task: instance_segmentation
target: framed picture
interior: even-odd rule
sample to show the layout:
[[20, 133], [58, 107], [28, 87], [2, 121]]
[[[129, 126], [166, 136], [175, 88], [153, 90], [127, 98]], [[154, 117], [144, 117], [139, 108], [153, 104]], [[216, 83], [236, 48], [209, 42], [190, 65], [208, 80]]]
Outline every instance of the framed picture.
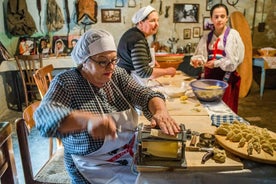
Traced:
[[39, 39], [38, 48], [38, 52], [44, 56], [42, 57], [48, 57], [49, 55], [49, 53], [50, 55], [52, 51], [51, 50], [50, 38], [48, 36], [44, 36], [46, 37], [43, 37]]
[[193, 30], [193, 38], [199, 38], [200, 36], [200, 27], [194, 27]]
[[36, 54], [37, 47], [36, 44], [36, 39], [33, 37], [20, 37], [18, 41], [17, 54], [20, 55], [32, 55]]
[[197, 23], [199, 18], [199, 4], [194, 4], [184, 3], [182, 4], [174, 4], [173, 15], [173, 22], [176, 23]]
[[116, 23], [121, 22], [121, 9], [101, 9], [101, 18], [103, 23]]
[[66, 36], [53, 36], [52, 45], [52, 53], [53, 53], [57, 56], [66, 56], [68, 52], [68, 37]]
[[203, 30], [212, 30], [214, 26], [212, 22], [210, 17], [203, 17]]
[[191, 29], [184, 29], [183, 32], [183, 38], [186, 39], [190, 39], [191, 37]]
[[213, 5], [214, 6], [215, 4], [222, 3], [222, 0], [206, 0], [206, 11], [210, 11]]
[[69, 35], [68, 38], [68, 54], [70, 55], [73, 49], [77, 43], [81, 36], [79, 35]]

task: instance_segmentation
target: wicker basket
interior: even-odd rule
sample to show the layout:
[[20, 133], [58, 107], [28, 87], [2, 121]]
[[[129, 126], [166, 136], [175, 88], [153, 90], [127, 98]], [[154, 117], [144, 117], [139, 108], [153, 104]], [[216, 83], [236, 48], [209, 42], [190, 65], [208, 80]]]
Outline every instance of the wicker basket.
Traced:
[[159, 64], [161, 69], [162, 68], [173, 67], [177, 69], [181, 62], [182, 64], [183, 60], [184, 54], [156, 54], [155, 57], [156, 60]]
[[271, 57], [276, 56], [276, 49], [270, 48], [264, 49], [266, 48], [261, 48], [263, 49], [258, 49], [258, 53], [262, 56], [266, 56]]

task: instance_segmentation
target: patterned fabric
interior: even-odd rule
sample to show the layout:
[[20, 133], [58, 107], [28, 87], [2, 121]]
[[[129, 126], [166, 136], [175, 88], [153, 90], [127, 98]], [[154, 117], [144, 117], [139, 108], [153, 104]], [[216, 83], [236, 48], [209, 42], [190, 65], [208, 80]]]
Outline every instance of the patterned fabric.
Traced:
[[[71, 70], [58, 74], [52, 81], [48, 90], [34, 116], [37, 128], [40, 132], [42, 136], [48, 137], [52, 136], [61, 138], [64, 148], [64, 156], [66, 168], [70, 175], [73, 183], [88, 183], [81, 175], [76, 168], [71, 157], [72, 154], [79, 155], [85, 155], [95, 151], [101, 147], [104, 141], [100, 139], [95, 139], [89, 135], [87, 131], [70, 133], [63, 135], [57, 130], [62, 120], [72, 112], [76, 110], [86, 111], [96, 113], [101, 113], [96, 98], [91, 90], [90, 86], [77, 69], [71, 69]], [[155, 92], [148, 88], [139, 85], [121, 68], [117, 67], [112, 77], [113, 82], [121, 91], [126, 96], [124, 96], [134, 107], [138, 107], [143, 110], [144, 115], [148, 118], [151, 118], [152, 116], [148, 108], [148, 101], [154, 97], [160, 97], [164, 100], [164, 96], [161, 93]], [[102, 106], [104, 113], [117, 112], [129, 109], [129, 106], [109, 81], [103, 88], [98, 88], [92, 85], [94, 91], [97, 98]]]
[[145, 37], [141, 31], [135, 27], [130, 29], [121, 37], [121, 38], [119, 42], [118, 49], [118, 56], [120, 59], [118, 66], [125, 68], [130, 74], [130, 71], [134, 71], [135, 70], [137, 74], [138, 75], [142, 78], [146, 78], [150, 77], [154, 69], [150, 67], [149, 64], [152, 60], [148, 43]]
[[225, 122], [232, 123], [233, 123], [234, 120], [248, 124], [249, 124], [248, 122], [239, 116], [235, 115], [217, 115], [213, 114], [212, 116], [211, 114], [212, 125], [219, 127], [221, 123]]

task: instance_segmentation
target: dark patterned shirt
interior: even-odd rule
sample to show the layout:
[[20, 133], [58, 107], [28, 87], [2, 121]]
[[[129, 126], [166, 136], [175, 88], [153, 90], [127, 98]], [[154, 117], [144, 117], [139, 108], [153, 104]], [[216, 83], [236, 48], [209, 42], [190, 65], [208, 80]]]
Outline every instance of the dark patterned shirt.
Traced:
[[[49, 137], [56, 137], [61, 138], [64, 148], [65, 165], [72, 179], [72, 183], [88, 183], [81, 175], [76, 168], [73, 162], [71, 155], [86, 155], [99, 149], [103, 145], [103, 140], [99, 139], [93, 139], [86, 130], [79, 132], [74, 132], [66, 134], [62, 134], [57, 130], [59, 127], [62, 120], [72, 112], [76, 110], [86, 111], [96, 113], [101, 113], [100, 107], [96, 100], [98, 100], [102, 107], [104, 113], [117, 112], [125, 110], [130, 108], [126, 102], [118, 92], [111, 82], [109, 82], [102, 88], [98, 88], [92, 85], [92, 89], [86, 80], [77, 69], [72, 69], [59, 74], [52, 81], [48, 90], [34, 116], [37, 128], [40, 132], [42, 136]], [[161, 93], [155, 92], [148, 88], [139, 85], [121, 68], [117, 67], [112, 77], [112, 80], [119, 89], [130, 104], [142, 110], [145, 116], [149, 119], [153, 116], [149, 111], [148, 107], [148, 103], [151, 98], [156, 97], [165, 98]], [[94, 94], [92, 91], [93, 88]]]

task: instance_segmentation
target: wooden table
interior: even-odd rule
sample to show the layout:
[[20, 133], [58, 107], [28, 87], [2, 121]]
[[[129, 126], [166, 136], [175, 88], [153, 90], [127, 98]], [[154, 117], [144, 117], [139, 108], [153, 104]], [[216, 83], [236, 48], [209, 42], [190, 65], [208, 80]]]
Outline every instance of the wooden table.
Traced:
[[263, 97], [265, 82], [266, 73], [266, 69], [275, 69], [276, 67], [276, 57], [265, 57], [257, 56], [253, 56], [253, 66], [261, 67], [261, 72], [260, 89], [260, 95], [261, 99]]
[[17, 178], [17, 174], [15, 165], [13, 148], [12, 143], [11, 137], [12, 131], [12, 125], [8, 122], [4, 122], [0, 123], [0, 170], [1, 183], [6, 184], [13, 184], [18, 183]]
[[[205, 152], [191, 152], [187, 151], [186, 153], [187, 169], [182, 169], [168, 170], [167, 167], [144, 167], [143, 165], [138, 167], [139, 173], [135, 184], [153, 183], [166, 184], [191, 183], [195, 184], [226, 183], [241, 183], [245, 184], [258, 183], [275, 183], [276, 179], [276, 169], [275, 165], [264, 164], [248, 160], [241, 160], [237, 157], [227, 151], [227, 157], [226, 162], [222, 164], [216, 163], [212, 159], [207, 161], [203, 166], [201, 163], [201, 159]], [[210, 116], [220, 110], [220, 113], [225, 114], [235, 114], [222, 102], [215, 105], [207, 102], [200, 104], [207, 108], [206, 109], [209, 115], [192, 113], [189, 115], [185, 113], [190, 111], [191, 107], [189, 103], [183, 104], [180, 108], [179, 103], [174, 106], [181, 109], [169, 109], [169, 112], [176, 121], [178, 123], [184, 123], [185, 127], [195, 131], [207, 133], [213, 133], [216, 127], [211, 125], [211, 120]], [[180, 82], [182, 80], [174, 80], [177, 76], [174, 78], [158, 78], [159, 82], [166, 84], [175, 84], [176, 81]], [[150, 122], [142, 116], [139, 117], [139, 122], [147, 124]], [[178, 98], [173, 100], [169, 99], [170, 101], [168, 107], [174, 107], [172, 103], [178, 103]], [[207, 106], [216, 107], [217, 110], [211, 111]], [[187, 112], [183, 113], [178, 113], [182, 110]], [[187, 140], [186, 145], [189, 145], [189, 140]]]

